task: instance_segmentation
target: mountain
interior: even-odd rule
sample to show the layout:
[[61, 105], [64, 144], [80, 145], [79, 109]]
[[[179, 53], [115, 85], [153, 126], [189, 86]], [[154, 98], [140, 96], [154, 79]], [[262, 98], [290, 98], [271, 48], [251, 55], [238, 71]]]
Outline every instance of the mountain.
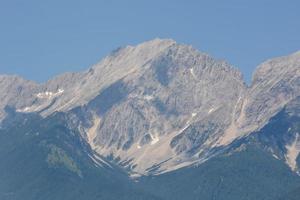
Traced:
[[200, 199], [270, 199], [293, 198], [300, 187], [300, 138], [299, 134], [300, 100], [300, 52], [269, 60], [259, 65], [253, 76], [252, 84], [247, 87], [240, 72], [225, 61], [215, 59], [187, 45], [179, 44], [172, 40], [156, 39], [135, 46], [129, 46], [115, 50], [100, 62], [84, 72], [62, 74], [44, 83], [40, 84], [16, 76], [0, 75], [0, 142], [1, 168], [0, 195], [1, 199], [64, 199]]

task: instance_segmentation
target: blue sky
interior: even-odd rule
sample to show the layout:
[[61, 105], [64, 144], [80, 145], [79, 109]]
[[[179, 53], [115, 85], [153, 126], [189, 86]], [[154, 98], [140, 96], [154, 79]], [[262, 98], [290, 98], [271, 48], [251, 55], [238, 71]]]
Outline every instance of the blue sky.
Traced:
[[257, 65], [266, 59], [291, 53], [300, 50], [300, 1], [296, 0], [205, 0], [150, 0], [84, 0], [80, 1], [74, 0], [53, 0], [49, 1], [31, 0], [0, 0], [0, 74], [18, 74], [30, 79], [42, 82], [62, 72], [82, 70], [99, 61], [111, 51], [120, 46], [124, 46], [128, 44], [135, 44], [158, 37], [163, 38], [171, 38], [180, 43], [186, 43], [217, 58], [226, 60], [235, 66], [240, 68], [248, 82], [251, 78], [251, 74]]

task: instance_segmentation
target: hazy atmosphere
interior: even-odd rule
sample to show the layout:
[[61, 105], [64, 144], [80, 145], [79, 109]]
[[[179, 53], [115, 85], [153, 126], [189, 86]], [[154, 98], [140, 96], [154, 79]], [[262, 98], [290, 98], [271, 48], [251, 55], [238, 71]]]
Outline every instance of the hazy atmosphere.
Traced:
[[30, 0], [26, 1], [16, 0], [0, 0], [0, 74], [17, 74], [36, 81], [42, 82], [60, 73], [68, 71], [77, 71], [85, 69], [99, 61], [113, 50], [119, 47], [139, 43], [156, 38], [171, 38], [180, 43], [190, 44], [197, 49], [205, 52], [219, 59], [225, 59], [231, 64], [239, 68], [243, 73], [248, 83], [251, 79], [251, 75], [256, 66], [266, 59], [289, 54], [298, 50], [300, 41], [300, 14], [299, 10], [300, 2], [295, 0], [285, 1], [260, 0], [244, 1], [237, 0], [221, 1], [182, 1], [178, 0], [174, 1], [157, 0], [147, 1], [134, 0], [128, 1], [84, 1], [58, 0], [46, 1]]
[[147, 0], [50, 0], [0, 0], [0, 200], [300, 200], [300, 4], [300, 0], [222, 0]]

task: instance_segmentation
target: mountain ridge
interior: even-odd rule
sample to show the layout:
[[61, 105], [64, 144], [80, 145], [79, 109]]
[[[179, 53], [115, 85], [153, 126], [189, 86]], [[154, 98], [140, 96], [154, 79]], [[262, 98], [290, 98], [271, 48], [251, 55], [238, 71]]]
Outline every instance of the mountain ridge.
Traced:
[[[235, 140], [246, 136], [260, 129], [289, 102], [300, 94], [300, 72], [299, 68], [300, 58], [299, 51], [291, 55], [269, 60], [261, 64], [254, 73], [251, 85], [247, 86], [244, 81], [241, 72], [224, 61], [217, 60], [187, 45], [178, 44], [173, 40], [154, 39], [136, 46], [129, 46], [116, 50], [86, 71], [79, 73], [67, 73], [55, 77], [45, 83], [39, 84], [15, 77], [0, 76], [1, 100], [0, 110], [4, 110], [6, 106], [14, 107], [17, 112], [26, 113], [36, 112], [45, 117], [58, 111], [67, 113], [70, 118], [70, 125], [79, 129], [81, 135], [99, 155], [111, 158], [120, 165], [137, 174], [163, 173], [204, 161], [214, 156], [220, 150], [231, 144]], [[5, 112], [0, 112], [0, 120], [5, 117]]]

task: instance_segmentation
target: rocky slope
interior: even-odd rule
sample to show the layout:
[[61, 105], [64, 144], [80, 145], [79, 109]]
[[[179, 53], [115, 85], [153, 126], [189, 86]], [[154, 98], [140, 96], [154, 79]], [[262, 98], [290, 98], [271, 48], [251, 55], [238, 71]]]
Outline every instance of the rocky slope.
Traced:
[[299, 157], [300, 149], [300, 139], [299, 135], [300, 131], [300, 115], [299, 108], [300, 102], [300, 97], [297, 98], [288, 103], [282, 110], [269, 120], [269, 122], [263, 128], [258, 131], [251, 134], [247, 139], [253, 139], [259, 141], [262, 147], [267, 151], [275, 158], [284, 162], [289, 166], [291, 170], [299, 174], [300, 176], [300, 155]]
[[[254, 75], [252, 85], [248, 88], [244, 83], [240, 72], [225, 62], [217, 60], [204, 53], [198, 51], [189, 46], [178, 44], [172, 40], [155, 39], [136, 46], [130, 46], [118, 49], [85, 72], [63, 74], [43, 84], [38, 84], [18, 77], [0, 76], [0, 119], [5, 119], [5, 107], [9, 106], [22, 113], [40, 113], [44, 118], [57, 111], [64, 112], [68, 119], [69, 126], [79, 131], [81, 135], [90, 145], [97, 154], [108, 158], [127, 169], [133, 174], [156, 174], [163, 173], [204, 161], [225, 150], [232, 142], [260, 129], [277, 113], [300, 94], [300, 52], [291, 55], [267, 61], [258, 67]], [[297, 141], [290, 148], [298, 145]], [[299, 152], [292, 155], [297, 157]]]

